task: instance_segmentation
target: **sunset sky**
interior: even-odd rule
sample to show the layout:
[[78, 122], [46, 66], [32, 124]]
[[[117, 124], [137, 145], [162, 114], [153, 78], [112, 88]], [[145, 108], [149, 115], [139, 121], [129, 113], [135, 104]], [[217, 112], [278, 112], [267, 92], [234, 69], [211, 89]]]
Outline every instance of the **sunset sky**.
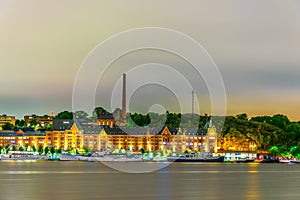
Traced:
[[[130, 29], [144, 27], [161, 27], [177, 30], [192, 37], [206, 49], [218, 67], [223, 78], [227, 97], [227, 115], [233, 115], [245, 112], [251, 116], [260, 115], [272, 115], [278, 113], [286, 114], [291, 120], [300, 121], [300, 1], [283, 0], [251, 0], [247, 1], [233, 0], [221, 1], [217, 0], [201, 1], [128, 1], [124, 1], [68, 0], [53, 1], [29, 0], [24, 1], [10, 0], [0, 0], [0, 114], [16, 115], [20, 119], [26, 114], [48, 114], [52, 111], [57, 112], [72, 109], [72, 90], [77, 72], [84, 59], [95, 46], [111, 36]], [[133, 61], [129, 58], [122, 61], [118, 65], [127, 65]], [[209, 112], [209, 108], [203, 108], [201, 113]], [[158, 53], [149, 52], [150, 55], [159, 57]], [[137, 53], [136, 58], [144, 58]], [[179, 64], [174, 58], [174, 65]], [[163, 59], [171, 59], [166, 55]], [[165, 76], [166, 80], [173, 78]], [[202, 94], [197, 94], [200, 100]], [[190, 95], [186, 100], [190, 102]], [[100, 91], [99, 96], [105, 92]]]

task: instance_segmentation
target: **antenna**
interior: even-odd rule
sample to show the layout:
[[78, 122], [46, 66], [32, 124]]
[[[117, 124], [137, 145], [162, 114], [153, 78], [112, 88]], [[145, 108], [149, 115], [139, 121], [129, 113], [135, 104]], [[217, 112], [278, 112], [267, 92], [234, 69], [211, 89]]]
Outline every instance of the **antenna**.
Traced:
[[192, 123], [194, 120], [194, 90], [192, 90]]
[[192, 90], [192, 117], [194, 114], [194, 96], [195, 92], [196, 91]]
[[[196, 90], [192, 89], [192, 123], [194, 121], [195, 113], [195, 98], [195, 94], [198, 94], [196, 93], [201, 91], [200, 90]], [[197, 101], [196, 106], [197, 106], [199, 107], [198, 101]], [[195, 114], [197, 115], [198, 117], [198, 113], [200, 116], [200, 112]], [[198, 112], [198, 108], [196, 107], [197, 109]], [[197, 98], [197, 95], [196, 97]], [[197, 100], [199, 99], [196, 99]]]

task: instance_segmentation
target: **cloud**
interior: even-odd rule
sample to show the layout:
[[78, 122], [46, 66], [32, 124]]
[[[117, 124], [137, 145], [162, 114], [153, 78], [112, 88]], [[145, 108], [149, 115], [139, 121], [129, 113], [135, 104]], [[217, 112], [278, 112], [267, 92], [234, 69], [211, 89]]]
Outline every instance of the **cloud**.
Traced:
[[[300, 118], [300, 111], [291, 110], [300, 104], [293, 99], [298, 98], [300, 66], [300, 25], [300, 7], [298, 2], [274, 0], [270, 1], [251, 0], [247, 1], [192, 1], [188, 4], [182, 1], [172, 1], [172, 8], [170, 2], [136, 1], [129, 2], [125, 5], [113, 2], [63, 0], [58, 3], [50, 1], [30, 1], [23, 2], [1, 0], [0, 5], [0, 90], [1, 94], [0, 105], [0, 112], [13, 113], [20, 116], [29, 112], [48, 112], [49, 107], [65, 109], [69, 108], [73, 83], [78, 69], [83, 60], [92, 49], [99, 43], [112, 35], [131, 28], [147, 26], [155, 26], [171, 28], [182, 32], [191, 36], [206, 48], [220, 69], [225, 83], [228, 99], [229, 114], [248, 111], [254, 114], [262, 112], [270, 113], [270, 110], [286, 113], [294, 118]], [[183, 64], [179, 61], [173, 60], [174, 64]], [[256, 99], [262, 99], [264, 107]], [[130, 59], [127, 64], [131, 64]]]

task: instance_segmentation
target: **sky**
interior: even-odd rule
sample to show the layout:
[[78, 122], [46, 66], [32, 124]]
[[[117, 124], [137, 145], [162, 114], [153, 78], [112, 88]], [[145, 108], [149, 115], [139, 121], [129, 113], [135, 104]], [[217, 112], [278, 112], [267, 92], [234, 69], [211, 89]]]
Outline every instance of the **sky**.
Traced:
[[[292, 120], [299, 121], [300, 117], [300, 36], [300, 1], [278, 0], [239, 0], [181, 1], [177, 0], [167, 1], [121, 1], [69, 0], [51, 1], [29, 0], [25, 1], [9, 0], [0, 0], [0, 114], [14, 115], [20, 118], [27, 114], [49, 114], [72, 109], [72, 92], [77, 73], [84, 60], [97, 45], [114, 35], [130, 29], [146, 27], [161, 27], [175, 30], [190, 36], [205, 48], [217, 66], [223, 79], [226, 93], [226, 115], [232, 115], [246, 113], [250, 116], [262, 115], [285, 114]], [[136, 77], [141, 76], [166, 79], [180, 89], [180, 85], [174, 76], [164, 72], [154, 74], [141, 70], [139, 75], [130, 74], [127, 70], [141, 63], [151, 63], [153, 58], [156, 62], [166, 63], [171, 66], [180, 66], [183, 70], [189, 67], [187, 63], [169, 54], [157, 51], [145, 50], [130, 54], [121, 58], [112, 64], [117, 70], [119, 79], [124, 70], [127, 74], [128, 85], [139, 82]], [[178, 103], [167, 101], [173, 94], [163, 90], [152, 85], [150, 89], [146, 86], [139, 88], [131, 102], [132, 111], [147, 110], [150, 104], [156, 104], [155, 100], [164, 99], [163, 105], [168, 109], [178, 111]], [[121, 92], [120, 85], [121, 81], [113, 78], [108, 74], [104, 80], [99, 82], [96, 97], [96, 104], [106, 106], [102, 99], [107, 96], [107, 91], [112, 85], [119, 89], [113, 100], [119, 102]], [[209, 92], [201, 86], [195, 94], [200, 105], [200, 113], [210, 113]], [[182, 92], [185, 96], [183, 112], [191, 112], [191, 96]]]

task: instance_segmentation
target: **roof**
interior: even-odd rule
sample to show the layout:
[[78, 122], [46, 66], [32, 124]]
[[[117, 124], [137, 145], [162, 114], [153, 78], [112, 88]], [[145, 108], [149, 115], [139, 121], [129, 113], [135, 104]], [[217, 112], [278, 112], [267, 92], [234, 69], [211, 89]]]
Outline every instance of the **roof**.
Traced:
[[23, 132], [20, 128], [16, 133], [17, 134], [24, 134], [24, 130]]
[[[70, 130], [74, 123], [75, 123], [77, 127], [79, 130], [83, 130], [83, 129], [88, 127], [92, 127], [92, 122], [85, 118], [77, 118], [75, 119], [53, 119], [52, 129], [55, 130]], [[96, 125], [95, 127], [97, 127]]]
[[24, 133], [24, 136], [45, 136], [46, 135], [45, 132], [37, 131], [32, 131]]
[[86, 118], [75, 118], [74, 120], [76, 123], [76, 125], [87, 126], [93, 125], [92, 124], [92, 122]]
[[0, 132], [0, 136], [15, 136], [16, 135], [14, 131], [10, 130], [3, 130], [1, 131]]
[[204, 129], [213, 128], [215, 128], [215, 125], [213, 123], [211, 117], [210, 120], [206, 122], [205, 127], [204, 125]]
[[107, 126], [105, 126], [103, 127], [106, 133], [106, 134], [111, 135], [127, 135], [127, 132], [126, 132], [122, 129], [119, 127], [113, 127], [111, 128]]
[[81, 126], [82, 129], [84, 134], [99, 134], [101, 131], [103, 127], [99, 126], [94, 126], [88, 125], [90, 126]]
[[[149, 134], [150, 135], [159, 135], [161, 134], [165, 127], [121, 127], [123, 128], [117, 127], [113, 127], [111, 128], [107, 126], [104, 127], [105, 132], [109, 135], [145, 135]], [[171, 133], [173, 135], [177, 134], [178, 129], [167, 127]]]
[[186, 131], [185, 134], [188, 135], [203, 136], [207, 135], [207, 129], [203, 128], [186, 128], [185, 131]]
[[100, 114], [98, 117], [98, 119], [114, 119], [114, 117], [112, 113], [103, 113], [105, 114]]
[[71, 129], [72, 125], [74, 124], [74, 120], [68, 119], [53, 119], [52, 129], [55, 130], [67, 130]]
[[24, 132], [24, 133], [30, 131], [34, 131], [34, 128], [28, 127], [24, 127], [20, 128], [16, 127], [15, 126], [14, 131], [20, 131], [20, 130]]
[[[146, 134], [153, 135], [161, 135], [165, 127], [120, 127], [98, 126], [92, 125], [92, 123], [86, 119], [65, 120], [59, 119], [53, 119], [53, 130], [70, 130], [74, 123], [75, 123], [78, 129], [83, 131], [84, 134], [99, 134], [103, 128], [107, 134], [110, 135], [148, 135]], [[168, 127], [166, 128], [170, 131], [171, 135], [182, 135], [184, 130], [186, 135], [205, 136], [207, 133], [207, 127], [214, 127], [210, 120], [210, 122], [209, 121], [205, 127], [206, 128], [186, 128], [184, 129]]]

